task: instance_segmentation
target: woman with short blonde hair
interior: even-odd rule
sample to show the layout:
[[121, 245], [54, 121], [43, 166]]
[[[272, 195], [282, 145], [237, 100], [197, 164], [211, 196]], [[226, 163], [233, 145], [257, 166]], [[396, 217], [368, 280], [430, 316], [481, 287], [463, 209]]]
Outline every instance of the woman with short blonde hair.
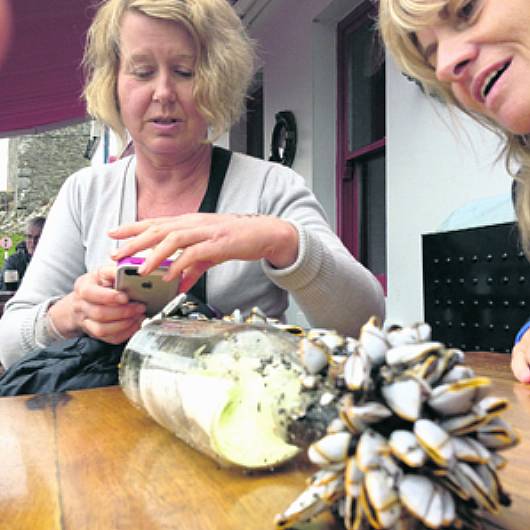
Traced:
[[89, 113], [125, 138], [130, 135], [133, 150], [113, 163], [85, 168], [67, 178], [48, 217], [47, 224], [34, 259], [16, 296], [9, 303], [0, 324], [0, 360], [7, 368], [29, 352], [61, 339], [86, 335], [109, 344], [122, 344], [138, 330], [147, 313], [156, 310], [132, 295], [118, 282], [115, 263], [141, 253], [146, 257], [137, 274], [147, 276], [169, 263], [162, 276], [171, 297], [182, 291], [222, 315], [238, 310], [247, 315], [256, 305], [270, 317], [284, 320], [290, 294], [312, 326], [332, 328], [346, 335], [355, 335], [371, 315], [384, 316], [384, 296], [378, 281], [347, 250], [327, 222], [324, 211], [302, 177], [289, 168], [212, 145], [212, 140], [227, 129], [240, 115], [255, 66], [254, 47], [234, 9], [227, 0], [107, 0], [101, 3], [88, 33], [84, 63], [87, 74], [85, 94]]
[[197, 2], [166, 0], [109, 0], [99, 9], [88, 32], [84, 60], [87, 79], [84, 92], [88, 113], [115, 131], [125, 144], [126, 132], [120, 114], [116, 93], [117, 74], [120, 57], [120, 24], [125, 11], [136, 11], [147, 16], [183, 24], [192, 36], [198, 51], [195, 75], [194, 93], [196, 104], [210, 125], [213, 140], [223, 133], [238, 120], [245, 106], [246, 93], [255, 72], [256, 60], [253, 43], [244, 30], [239, 18], [226, 0], [204, 0]]

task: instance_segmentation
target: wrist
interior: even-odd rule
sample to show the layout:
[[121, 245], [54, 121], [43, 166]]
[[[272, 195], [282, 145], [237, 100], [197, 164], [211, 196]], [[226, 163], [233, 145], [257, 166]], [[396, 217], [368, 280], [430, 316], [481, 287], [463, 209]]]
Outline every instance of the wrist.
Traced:
[[75, 312], [71, 303], [72, 294], [70, 294], [58, 300], [48, 308], [47, 316], [50, 322], [50, 326], [63, 338], [72, 338], [81, 334], [81, 330], [77, 324], [75, 317]]
[[296, 262], [298, 256], [299, 246], [299, 236], [298, 231], [292, 223], [282, 220], [277, 220], [280, 222], [274, 227], [274, 233], [276, 237], [276, 242], [273, 246], [270, 255], [265, 257], [269, 264], [278, 269], [284, 269]]
[[48, 301], [44, 306], [40, 315], [35, 322], [34, 335], [35, 344], [41, 348], [45, 347], [52, 343], [65, 338], [57, 329], [50, 316], [50, 310], [60, 299], [56, 298]]

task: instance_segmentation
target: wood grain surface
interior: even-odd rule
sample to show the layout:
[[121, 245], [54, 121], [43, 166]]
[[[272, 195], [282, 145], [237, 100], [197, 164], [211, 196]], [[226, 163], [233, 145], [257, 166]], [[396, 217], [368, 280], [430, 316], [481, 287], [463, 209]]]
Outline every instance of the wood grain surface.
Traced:
[[[210, 459], [191, 449], [130, 404], [118, 386], [46, 396], [30, 396], [0, 399], [0, 530], [112, 530], [116, 529], [257, 530], [273, 529], [273, 516], [283, 510], [299, 494], [312, 470], [303, 458], [279, 470], [246, 475], [238, 471], [221, 469]], [[508, 465], [501, 473], [501, 479], [513, 500], [513, 505], [496, 516], [495, 521], [508, 530], [526, 530], [530, 528], [530, 448], [529, 443], [530, 405], [530, 388], [514, 382], [509, 367], [509, 356], [486, 353], [474, 353], [466, 355], [466, 363], [494, 380], [494, 394], [507, 397], [513, 405], [504, 417], [516, 427], [521, 437], [521, 445], [504, 453], [509, 459]], [[295, 527], [300, 530], [337, 530], [341, 528], [328, 513], [309, 523]]]
[[517, 446], [502, 453], [508, 460], [508, 464], [500, 473], [501, 483], [512, 498], [512, 506], [503, 510], [493, 519], [507, 530], [530, 530], [530, 385], [524, 385], [515, 381], [510, 368], [510, 355], [506, 354], [470, 352], [466, 354], [466, 364], [474, 368], [478, 374], [490, 377], [494, 383], [490, 394], [507, 398], [510, 404], [510, 408], [501, 417], [510, 423], [516, 430], [520, 437], [520, 442]]

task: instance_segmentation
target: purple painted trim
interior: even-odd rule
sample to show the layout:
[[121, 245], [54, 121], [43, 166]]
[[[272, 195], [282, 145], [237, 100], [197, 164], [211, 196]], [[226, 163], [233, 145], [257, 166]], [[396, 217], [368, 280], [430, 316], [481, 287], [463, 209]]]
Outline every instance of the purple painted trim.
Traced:
[[[136, 265], [140, 265], [144, 263], [145, 259], [146, 258], [134, 256], [127, 256], [129, 257], [125, 257], [118, 261], [118, 265], [129, 264]], [[166, 260], [168, 259], [164, 260], [160, 263], [159, 267], [167, 268], [174, 262], [171, 260]]]
[[337, 220], [336, 224], [339, 237], [354, 256], [359, 257], [360, 251], [358, 216], [356, 216], [354, 224], [348, 222], [358, 211], [359, 204], [353, 196], [355, 192], [353, 181], [353, 167], [348, 162], [348, 143], [347, 116], [348, 81], [345, 68], [346, 56], [344, 41], [346, 35], [364, 23], [367, 14], [374, 9], [370, 1], [366, 1], [360, 5], [338, 25], [337, 36], [337, 57], [338, 65], [337, 70], [338, 74], [337, 85], [337, 138], [336, 161], [336, 190]]
[[[361, 237], [362, 223], [360, 179], [356, 175], [356, 162], [361, 158], [385, 148], [386, 144], [386, 138], [382, 138], [353, 151], [349, 151], [349, 141], [347, 117], [348, 101], [348, 79], [346, 73], [346, 57], [344, 41], [346, 36], [363, 24], [374, 8], [370, 1], [366, 1], [360, 5], [338, 25], [337, 36], [337, 137], [336, 160], [336, 179], [337, 231], [340, 238], [351, 253], [359, 259], [361, 252]], [[387, 291], [387, 274], [377, 274], [376, 276], [382, 286], [386, 297]]]
[[387, 275], [385, 274], [375, 274], [375, 276], [380, 283], [383, 289], [385, 297], [386, 295], [387, 297]]
[[385, 147], [386, 145], [386, 138], [384, 137], [370, 144], [368, 144], [352, 152], [350, 152], [346, 155], [347, 160], [356, 159], [368, 154], [372, 154]]

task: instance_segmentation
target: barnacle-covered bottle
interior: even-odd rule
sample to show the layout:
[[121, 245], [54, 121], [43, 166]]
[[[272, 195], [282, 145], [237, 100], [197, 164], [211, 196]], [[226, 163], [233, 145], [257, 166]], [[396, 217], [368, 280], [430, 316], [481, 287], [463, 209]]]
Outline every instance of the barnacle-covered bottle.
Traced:
[[191, 446], [208, 455], [222, 465], [239, 466], [248, 469], [270, 468], [280, 465], [295, 456], [301, 449], [289, 442], [288, 430], [292, 418], [299, 417], [314, 397], [301, 386], [304, 372], [297, 353], [298, 339], [287, 332], [265, 325], [238, 324], [219, 320], [195, 320], [166, 318], [150, 322], [132, 337], [127, 346], [120, 365], [120, 382], [125, 393], [131, 401], [145, 410], [160, 424]]

